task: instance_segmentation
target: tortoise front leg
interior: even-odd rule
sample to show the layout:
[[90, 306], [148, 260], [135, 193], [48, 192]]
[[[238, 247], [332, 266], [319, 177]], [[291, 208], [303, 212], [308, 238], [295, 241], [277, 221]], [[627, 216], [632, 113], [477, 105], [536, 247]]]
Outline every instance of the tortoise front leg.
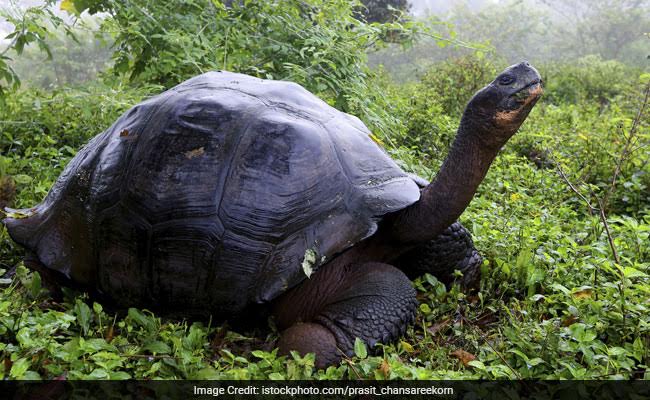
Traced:
[[464, 289], [478, 288], [480, 281], [480, 269], [483, 259], [474, 246], [470, 233], [459, 222], [455, 222], [434, 239], [413, 249], [402, 255], [395, 262], [396, 267], [403, 271], [409, 278], [413, 279], [426, 273], [430, 273], [448, 286], [458, 279], [454, 273], [457, 269], [464, 275], [458, 281]]
[[278, 345], [282, 354], [288, 354], [292, 349], [302, 354], [312, 352], [316, 354], [316, 366], [322, 368], [340, 362], [343, 355], [353, 356], [355, 338], [361, 338], [371, 349], [378, 343], [389, 343], [398, 339], [414, 319], [417, 303], [414, 290], [408, 278], [395, 267], [380, 263], [366, 263], [358, 265], [328, 265], [320, 269], [310, 278], [278, 299], [274, 305], [274, 314], [279, 328], [283, 330]]

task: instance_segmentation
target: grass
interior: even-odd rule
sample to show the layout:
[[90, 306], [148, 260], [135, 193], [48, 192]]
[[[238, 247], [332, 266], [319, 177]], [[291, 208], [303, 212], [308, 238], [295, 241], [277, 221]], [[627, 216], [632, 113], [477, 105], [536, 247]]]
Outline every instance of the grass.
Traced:
[[[573, 93], [572, 101], [550, 100], [538, 105], [523, 128], [499, 156], [461, 221], [470, 229], [485, 260], [480, 291], [468, 296], [455, 287], [448, 290], [430, 274], [414, 281], [420, 303], [416, 323], [398, 343], [381, 347], [376, 355], [369, 355], [364, 345], [357, 342], [356, 356], [326, 370], [315, 370], [313, 356], [278, 357], [273, 345], [278, 335], [273, 326], [262, 332], [238, 332], [219, 321], [166, 320], [146, 310], [133, 308], [117, 312], [77, 292], [65, 289], [63, 299], [52, 299], [43, 288], [39, 275], [19, 266], [14, 277], [0, 280], [0, 379], [126, 379], [207, 379], [523, 379], [650, 379], [650, 284], [650, 202], [647, 189], [649, 180], [647, 112], [638, 115], [645, 82], [643, 76], [608, 99], [608, 104]], [[24, 208], [38, 202], [82, 143], [108, 126], [125, 109], [156, 89], [140, 89], [94, 87], [54, 92], [25, 91], [16, 96], [0, 114], [1, 143], [0, 174], [14, 181], [18, 195], [11, 205]], [[396, 132], [390, 152], [405, 168], [432, 177], [445, 152], [422, 154], [419, 144], [443, 143], [454, 131], [456, 116], [442, 106], [418, 108], [415, 92], [437, 91], [439, 87], [424, 83], [413, 88], [393, 87], [387, 91], [396, 106], [395, 113], [405, 121], [405, 132]], [[20, 261], [21, 251], [9, 240], [4, 227], [0, 234], [0, 275]], [[636, 122], [635, 150], [621, 162], [616, 186], [610, 181]], [[606, 231], [602, 218], [585, 204], [607, 198]], [[409, 126], [419, 128], [419, 143], [410, 143]], [[551, 85], [549, 99], [558, 99]], [[558, 173], [559, 167], [576, 191]]]

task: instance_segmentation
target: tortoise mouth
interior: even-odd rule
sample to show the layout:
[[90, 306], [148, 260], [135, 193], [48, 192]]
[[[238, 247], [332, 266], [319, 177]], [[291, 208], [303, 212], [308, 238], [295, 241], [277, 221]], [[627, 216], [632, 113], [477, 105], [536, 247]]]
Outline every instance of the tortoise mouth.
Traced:
[[540, 97], [543, 93], [543, 83], [541, 79], [535, 79], [526, 85], [509, 96], [510, 98], [514, 98], [515, 102], [527, 104]]
[[541, 79], [535, 79], [525, 86], [515, 92], [508, 97], [504, 108], [498, 111], [495, 116], [495, 119], [498, 125], [509, 125], [520, 124], [525, 119], [529, 112], [543, 93], [542, 83]]

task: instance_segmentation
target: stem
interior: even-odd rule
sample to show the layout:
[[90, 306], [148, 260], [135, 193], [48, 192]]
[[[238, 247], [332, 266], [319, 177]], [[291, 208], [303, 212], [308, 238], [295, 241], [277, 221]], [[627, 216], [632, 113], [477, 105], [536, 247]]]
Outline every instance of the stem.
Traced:
[[517, 377], [517, 379], [522, 380], [523, 378], [520, 373], [511, 366], [501, 353], [496, 350], [489, 341], [484, 337], [484, 333], [470, 321], [461, 313], [460, 314], [461, 319], [469, 325], [479, 336], [491, 349], [502, 361]]
[[638, 126], [645, 111], [650, 95], [650, 83], [648, 83], [645, 89], [644, 98], [638, 110], [629, 133], [626, 138], [626, 141], [617, 161], [610, 186], [605, 195], [603, 201], [603, 208], [607, 207], [611, 195], [614, 191], [616, 187], [618, 177], [621, 171], [623, 163], [627, 160], [632, 153], [642, 147], [632, 148], [636, 143], [638, 128]]
[[[560, 175], [569, 186], [574, 193], [575, 193], [585, 202], [589, 209], [591, 215], [597, 212], [599, 216], [600, 220], [603, 225], [607, 238], [616, 266], [620, 272], [619, 290], [621, 299], [621, 310], [623, 317], [623, 326], [625, 327], [626, 323], [625, 290], [625, 277], [624, 272], [621, 266], [621, 261], [619, 256], [608, 224], [603, 202], [591, 191], [591, 195], [596, 198], [599, 206], [598, 208], [592, 206], [588, 199], [573, 185], [561, 169], [560, 165], [556, 161], [556, 166]], [[596, 287], [597, 281], [597, 268], [594, 273], [594, 287]]]

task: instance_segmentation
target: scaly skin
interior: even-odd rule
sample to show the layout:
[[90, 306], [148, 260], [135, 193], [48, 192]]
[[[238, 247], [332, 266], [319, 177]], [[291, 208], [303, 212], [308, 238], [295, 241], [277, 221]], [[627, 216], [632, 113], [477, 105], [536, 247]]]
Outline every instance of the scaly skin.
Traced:
[[321, 368], [339, 361], [342, 355], [352, 356], [355, 338], [360, 338], [372, 349], [376, 343], [391, 343], [404, 334], [407, 326], [414, 320], [417, 303], [414, 290], [409, 279], [395, 267], [380, 263], [367, 263], [360, 265], [332, 265], [319, 270], [306, 282], [282, 296], [275, 304], [275, 314], [279, 329], [285, 329], [278, 344], [282, 353], [288, 353], [291, 349], [304, 353], [313, 351], [316, 355], [316, 365]]
[[[405, 253], [394, 262], [395, 266], [404, 272], [409, 278], [414, 279], [426, 273], [430, 273], [448, 286], [455, 281], [459, 282], [464, 289], [477, 288], [480, 282], [480, 269], [483, 259], [474, 245], [470, 233], [459, 222], [455, 222], [436, 238]], [[457, 270], [462, 273], [462, 278], [458, 278], [453, 274]]]

